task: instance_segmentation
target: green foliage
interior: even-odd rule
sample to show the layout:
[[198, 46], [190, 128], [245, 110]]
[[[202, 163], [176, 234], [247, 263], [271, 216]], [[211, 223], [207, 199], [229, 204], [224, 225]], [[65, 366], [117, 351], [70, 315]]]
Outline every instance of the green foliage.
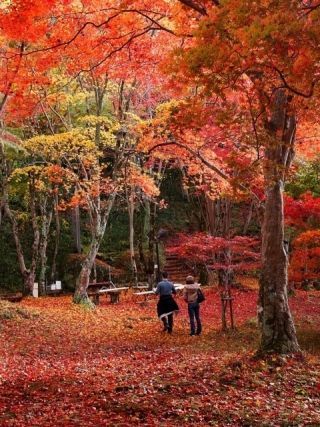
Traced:
[[320, 197], [320, 160], [319, 158], [311, 162], [305, 162], [300, 165], [297, 172], [286, 186], [286, 192], [292, 196], [292, 197], [297, 198], [302, 194], [307, 192], [311, 192], [313, 196]]
[[7, 301], [4, 301], [0, 300], [0, 320], [7, 320], [23, 318], [24, 319], [29, 319], [33, 318], [38, 317], [38, 313], [32, 309], [28, 309], [18, 306]]
[[18, 265], [18, 261], [14, 242], [12, 238], [11, 228], [8, 222], [3, 220], [0, 226], [1, 243], [0, 246], [0, 293], [13, 292], [22, 290], [22, 281]]

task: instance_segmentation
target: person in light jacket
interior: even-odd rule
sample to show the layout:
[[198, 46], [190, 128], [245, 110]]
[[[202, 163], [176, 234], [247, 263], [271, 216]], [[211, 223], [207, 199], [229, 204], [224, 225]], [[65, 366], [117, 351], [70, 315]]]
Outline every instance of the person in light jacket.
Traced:
[[184, 292], [183, 296], [188, 305], [188, 311], [190, 322], [190, 336], [196, 335], [200, 335], [202, 331], [202, 328], [200, 316], [200, 305], [198, 301], [198, 291], [200, 288], [200, 284], [195, 283], [194, 279], [191, 275], [186, 278], [186, 284], [184, 288]]

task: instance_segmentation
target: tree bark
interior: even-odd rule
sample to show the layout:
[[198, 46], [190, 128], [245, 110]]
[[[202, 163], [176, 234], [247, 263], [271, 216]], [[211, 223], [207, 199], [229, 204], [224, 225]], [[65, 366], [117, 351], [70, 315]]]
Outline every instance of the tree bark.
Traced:
[[51, 282], [53, 283], [56, 279], [56, 273], [57, 267], [56, 262], [59, 249], [60, 241], [61, 228], [59, 211], [58, 208], [58, 195], [56, 194], [55, 193], [53, 202], [54, 204], [55, 227], [55, 243], [53, 257], [52, 261], [51, 278]]
[[71, 217], [72, 227], [74, 242], [74, 248], [75, 252], [80, 254], [82, 252], [81, 241], [81, 234], [80, 215], [80, 211], [78, 206], [76, 206], [72, 211]]
[[[35, 264], [33, 261], [31, 264], [31, 268], [27, 269], [24, 256], [23, 250], [20, 239], [18, 225], [15, 217], [7, 201], [4, 206], [5, 213], [9, 219], [11, 223], [13, 236], [16, 248], [16, 252], [21, 275], [23, 279], [23, 294], [26, 295], [31, 294], [33, 290], [33, 286], [35, 277]], [[33, 247], [34, 247], [37, 242], [34, 242]]]
[[32, 293], [35, 276], [39, 245], [39, 232], [35, 209], [35, 202], [33, 189], [31, 183], [30, 192], [30, 205], [32, 224], [34, 237], [32, 247], [32, 257], [29, 270], [26, 266], [23, 248], [21, 243], [18, 224], [15, 216], [10, 207], [8, 191], [8, 178], [10, 174], [10, 169], [5, 154], [3, 144], [0, 144], [1, 166], [1, 196], [4, 213], [11, 223], [13, 236], [16, 248], [16, 252], [21, 275], [23, 279], [23, 293], [26, 295]]
[[249, 208], [249, 209], [245, 222], [242, 233], [245, 236], [247, 233], [251, 223], [253, 215], [254, 205], [254, 201], [251, 201]]
[[284, 90], [279, 89], [275, 95], [272, 117], [266, 126], [270, 134], [270, 140], [265, 150], [265, 193], [266, 197], [264, 218], [262, 232], [262, 266], [260, 282], [259, 305], [258, 310], [262, 333], [260, 346], [261, 352], [291, 353], [299, 351], [294, 324], [289, 308], [287, 291], [288, 279], [288, 259], [284, 239], [284, 224], [283, 191], [285, 174], [292, 160], [294, 153], [293, 149], [296, 127], [295, 114], [289, 111], [289, 100]]
[[[134, 194], [128, 194], [128, 191], [127, 193], [127, 203], [129, 219], [129, 236], [130, 254], [131, 264], [134, 282], [137, 287], [138, 283], [138, 274], [136, 260], [135, 256], [134, 239], [134, 211], [135, 209], [133, 197], [134, 197]], [[132, 192], [134, 192], [134, 189], [131, 189]]]
[[89, 284], [91, 272], [98, 252], [105, 233], [106, 228], [110, 214], [112, 208], [116, 197], [116, 193], [113, 193], [107, 202], [102, 212], [100, 210], [100, 201], [98, 201], [93, 212], [91, 213], [94, 217], [94, 222], [92, 225], [92, 233], [89, 251], [85, 258], [84, 262], [82, 264], [81, 270], [77, 280], [75, 292], [73, 299], [74, 303], [89, 303], [87, 292], [87, 289]]
[[47, 252], [48, 240], [52, 218], [52, 209], [47, 213], [47, 200], [44, 200], [40, 208], [41, 212], [41, 225], [40, 234], [39, 255], [40, 261], [39, 284], [39, 290], [41, 295], [44, 295], [46, 290], [46, 285], [47, 261]]
[[99, 249], [100, 245], [104, 232], [103, 228], [99, 234], [93, 238], [91, 242], [89, 251], [82, 265], [81, 270], [79, 276], [77, 280], [76, 288], [73, 300], [75, 303], [88, 302], [87, 288], [89, 284], [91, 272]]
[[288, 259], [284, 244], [284, 224], [283, 201], [283, 184], [280, 180], [270, 185], [266, 192], [265, 218], [263, 226], [262, 261], [262, 268], [260, 284], [260, 305], [259, 310], [262, 329], [261, 350], [265, 352], [291, 353], [299, 350], [295, 329], [288, 303], [287, 289], [288, 281], [288, 276], [287, 272], [288, 264]]

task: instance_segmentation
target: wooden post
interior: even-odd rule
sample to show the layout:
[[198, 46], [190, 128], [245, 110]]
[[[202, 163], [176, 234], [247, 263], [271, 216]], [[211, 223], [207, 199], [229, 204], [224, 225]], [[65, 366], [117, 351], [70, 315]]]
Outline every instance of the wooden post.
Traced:
[[230, 285], [226, 285], [224, 290], [220, 293], [221, 297], [222, 315], [222, 330], [224, 331], [228, 329], [228, 310], [229, 312], [229, 317], [230, 329], [234, 329], [234, 324], [233, 303], [232, 305], [233, 298], [231, 292]]

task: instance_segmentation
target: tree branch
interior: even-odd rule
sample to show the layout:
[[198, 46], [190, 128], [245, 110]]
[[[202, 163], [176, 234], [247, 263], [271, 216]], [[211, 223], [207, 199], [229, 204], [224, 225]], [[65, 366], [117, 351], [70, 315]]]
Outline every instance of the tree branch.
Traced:
[[200, 13], [201, 15], [206, 16], [207, 14], [207, 12], [205, 8], [194, 1], [192, 0], [179, 0], [180, 2], [189, 8], [194, 10]]
[[[227, 174], [211, 163], [207, 160], [201, 155], [199, 150], [195, 150], [181, 143], [174, 141], [170, 141], [166, 142], [157, 144], [148, 151], [148, 155], [158, 148], [173, 145], [180, 147], [184, 149], [190, 153], [193, 157], [197, 158], [207, 167], [225, 180], [229, 182], [231, 178]], [[253, 199], [255, 199], [259, 206], [261, 205], [261, 202], [257, 195], [244, 185], [239, 182], [238, 187], [245, 192], [249, 192]]]
[[269, 67], [276, 71], [284, 85], [284, 88], [295, 94], [304, 98], [310, 98], [312, 97], [314, 93], [314, 89], [318, 81], [319, 80], [313, 80], [311, 83], [310, 87], [309, 92], [306, 93], [301, 91], [300, 90], [293, 87], [288, 83], [285, 77], [283, 72], [273, 65]]
[[[196, 1], [192, 0], [179, 0], [180, 2], [189, 8], [194, 10], [200, 13], [201, 15], [205, 16], [209, 13], [207, 13], [207, 9]], [[212, 2], [215, 6], [219, 6], [220, 5], [220, 1], [218, 0], [211, 0]]]
[[[47, 47], [45, 47], [24, 52], [22, 56], [29, 56], [36, 53], [45, 52], [67, 46], [73, 43], [83, 32], [87, 27], [93, 27], [97, 29], [108, 26], [111, 22], [113, 20], [117, 18], [123, 14], [134, 13], [139, 15], [149, 21], [157, 27], [156, 29], [164, 31], [169, 33], [175, 35], [174, 31], [166, 27], [158, 22], [163, 18], [156, 19], [148, 15], [147, 12], [141, 11], [137, 9], [122, 9], [110, 16], [105, 20], [99, 24], [92, 21], [88, 21], [83, 24], [74, 34], [69, 40], [62, 41]], [[134, 30], [139, 33], [139, 29]]]

